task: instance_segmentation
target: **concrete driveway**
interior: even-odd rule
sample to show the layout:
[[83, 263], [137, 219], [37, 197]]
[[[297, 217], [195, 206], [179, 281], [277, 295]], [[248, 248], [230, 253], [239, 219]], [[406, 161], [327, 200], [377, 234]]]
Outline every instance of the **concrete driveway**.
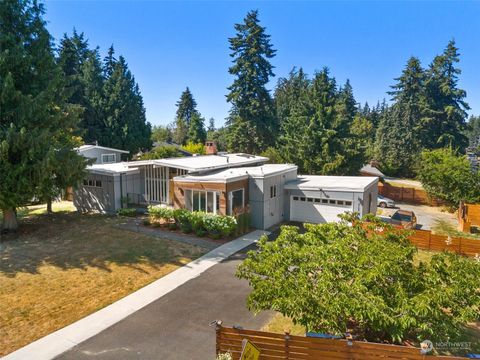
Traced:
[[458, 222], [456, 214], [452, 214], [447, 212], [442, 212], [440, 207], [434, 207], [423, 205], [414, 205], [397, 202], [396, 205], [398, 206], [394, 209], [381, 209], [382, 213], [381, 215], [386, 217], [390, 216], [398, 209], [408, 210], [414, 212], [417, 218], [417, 229], [429, 230], [436, 224], [437, 220], [442, 220], [453, 225], [455, 228], [458, 226]]
[[210, 360], [215, 358], [215, 330], [208, 325], [212, 320], [221, 319], [227, 327], [236, 324], [251, 329], [259, 329], [273, 317], [273, 312], [263, 312], [256, 316], [246, 309], [246, 298], [250, 291], [248, 282], [236, 279], [234, 274], [238, 265], [245, 256], [245, 249], [213, 267], [149, 305], [97, 335], [56, 358], [59, 359], [85, 359], [119, 360], [134, 359], [152, 359], [172, 360], [183, 359]]

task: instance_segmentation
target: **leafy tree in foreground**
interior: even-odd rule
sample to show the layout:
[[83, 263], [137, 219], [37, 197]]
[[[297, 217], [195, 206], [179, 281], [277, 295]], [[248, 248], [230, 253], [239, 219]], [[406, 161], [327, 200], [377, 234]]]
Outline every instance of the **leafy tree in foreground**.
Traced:
[[[465, 324], [479, 319], [480, 293], [477, 285], [480, 274], [480, 262], [450, 253], [435, 254], [428, 263], [415, 261], [416, 248], [409, 243], [405, 232], [398, 232], [376, 218], [371, 224], [356, 221], [352, 226], [346, 221], [316, 225], [305, 224], [306, 233], [301, 234], [296, 226], [283, 226], [276, 241], [268, 241], [266, 236], [260, 240], [258, 251], [249, 251], [247, 259], [238, 267], [237, 276], [249, 281], [252, 291], [248, 298], [248, 307], [256, 312], [263, 310], [276, 310], [311, 331], [341, 335], [350, 332], [357, 338], [371, 341], [401, 343], [406, 340], [456, 341], [460, 335]], [[379, 234], [372, 230], [383, 226], [386, 232]]]
[[268, 60], [275, 56], [275, 51], [270, 42], [270, 36], [265, 32], [265, 28], [261, 26], [258, 17], [258, 11], [249, 11], [246, 16], [243, 23], [235, 24], [236, 36], [229, 39], [231, 54], [233, 65], [229, 69], [229, 73], [235, 76], [234, 82], [228, 89], [227, 101], [232, 104], [227, 124], [228, 134], [228, 145], [230, 150], [251, 153], [258, 153], [273, 143], [275, 133], [277, 128], [272, 99], [266, 85], [273, 74], [273, 67]]
[[454, 207], [458, 206], [460, 201], [475, 202], [480, 202], [480, 173], [472, 171], [471, 164], [465, 156], [456, 154], [450, 147], [440, 149], [425, 151], [421, 154], [421, 160], [418, 172], [418, 178], [429, 195], [445, 200], [449, 204]]

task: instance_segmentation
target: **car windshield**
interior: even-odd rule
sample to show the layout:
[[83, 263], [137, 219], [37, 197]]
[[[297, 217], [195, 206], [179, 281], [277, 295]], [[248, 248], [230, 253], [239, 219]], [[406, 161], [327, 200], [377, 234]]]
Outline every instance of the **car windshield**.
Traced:
[[412, 221], [412, 219], [411, 215], [399, 213], [397, 211], [392, 217], [392, 219], [400, 221], [408, 222]]

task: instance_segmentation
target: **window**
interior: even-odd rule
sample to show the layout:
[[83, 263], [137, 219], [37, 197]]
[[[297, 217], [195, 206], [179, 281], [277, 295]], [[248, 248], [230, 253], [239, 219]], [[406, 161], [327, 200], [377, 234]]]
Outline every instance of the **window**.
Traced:
[[329, 200], [329, 204], [335, 205], [336, 204], [336, 200]]
[[321, 200], [322, 204], [327, 204], [328, 203], [328, 199], [323, 199]]
[[305, 197], [301, 197], [300, 200], [301, 201], [306, 201], [306, 198]]
[[101, 180], [85, 179], [84, 178], [83, 183], [84, 186], [95, 187], [101, 188], [102, 186], [102, 182]]
[[350, 201], [345, 201], [345, 205], [350, 206], [352, 205], [352, 202]]
[[276, 196], [277, 189], [276, 185], [272, 185], [274, 186], [270, 186], [270, 198], [275, 198]]
[[202, 211], [210, 213], [219, 213], [220, 207], [220, 192], [205, 191], [189, 190], [185, 190], [184, 195], [185, 208], [191, 211]]
[[116, 161], [116, 154], [102, 154], [102, 163], [115, 163]]
[[244, 189], [238, 189], [240, 190], [236, 190], [229, 193], [229, 214], [231, 215], [237, 210], [243, 210], [244, 204]]
[[101, 189], [102, 185], [102, 182], [100, 180], [96, 180], [95, 182], [95, 186], [98, 187], [100, 187]]
[[340, 200], [338, 200], [337, 203], [338, 205], [342, 205], [343, 206], [344, 205], [344, 201]]
[[320, 199], [316, 198], [314, 200], [315, 203], [320, 203]]
[[86, 186], [88, 186], [88, 180], [86, 179], [83, 180], [83, 185]]
[[94, 180], [90, 179], [88, 181], [88, 186], [94, 186]]
[[308, 203], [309, 202], [313, 202], [313, 198], [307, 198]]
[[294, 201], [298, 201], [299, 199], [299, 197], [298, 196], [294, 196], [293, 199]]

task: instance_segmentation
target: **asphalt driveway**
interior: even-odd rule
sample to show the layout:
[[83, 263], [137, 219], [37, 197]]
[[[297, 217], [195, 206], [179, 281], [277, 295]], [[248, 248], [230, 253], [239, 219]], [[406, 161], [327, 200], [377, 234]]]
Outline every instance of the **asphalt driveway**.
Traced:
[[255, 316], [246, 309], [246, 298], [250, 290], [247, 282], [234, 277], [235, 269], [244, 257], [246, 250], [234, 255], [223, 262], [214, 266], [200, 275], [118, 323], [61, 355], [56, 359], [100, 359], [105, 360], [146, 359], [150, 360], [159, 359], [165, 360], [182, 359], [210, 360], [215, 358], [215, 330], [208, 325], [212, 320], [221, 319], [227, 327], [237, 324], [249, 329], [260, 329], [273, 316], [272, 312], [263, 312]]

